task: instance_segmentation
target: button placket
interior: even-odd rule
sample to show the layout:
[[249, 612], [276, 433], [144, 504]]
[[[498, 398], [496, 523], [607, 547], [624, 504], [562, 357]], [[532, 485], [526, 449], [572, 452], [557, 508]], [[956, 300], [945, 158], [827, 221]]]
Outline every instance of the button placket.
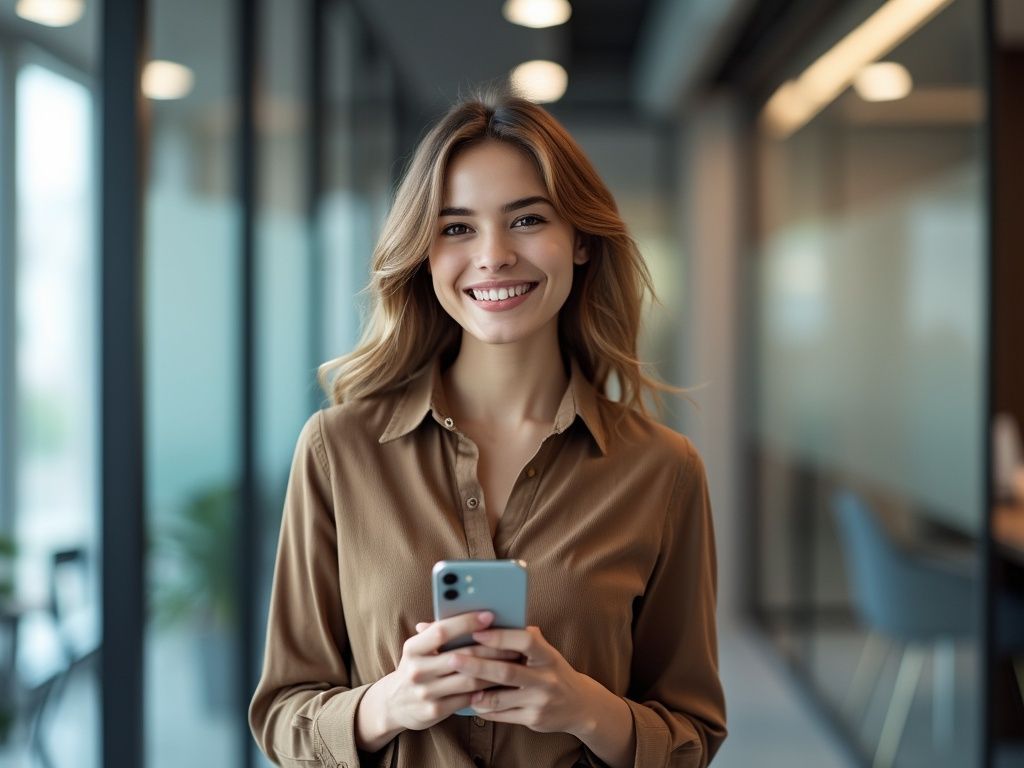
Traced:
[[552, 451], [557, 450], [555, 442], [559, 436], [553, 431], [542, 441], [535, 454], [520, 473], [513, 485], [502, 519], [499, 524], [493, 543], [496, 558], [513, 557], [510, 550], [526, 520], [533, 512], [536, 506], [536, 496], [541, 478], [541, 468], [547, 465], [552, 456]]
[[[487, 766], [492, 752], [494, 723], [481, 718], [473, 717], [474, 724], [470, 726], [469, 745], [469, 752], [473, 757], [474, 765]], [[479, 727], [475, 721], [479, 719], [484, 723]]]
[[456, 452], [455, 469], [458, 499], [465, 531], [469, 557], [477, 559], [494, 559], [494, 549], [483, 501], [482, 490], [478, 483], [476, 473], [479, 454], [477, 447], [470, 439], [453, 430], [456, 440]]

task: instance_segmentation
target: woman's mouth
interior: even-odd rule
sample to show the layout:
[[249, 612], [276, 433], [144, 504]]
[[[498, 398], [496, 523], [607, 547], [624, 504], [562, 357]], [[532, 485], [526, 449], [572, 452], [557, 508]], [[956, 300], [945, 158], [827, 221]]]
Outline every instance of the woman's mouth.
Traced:
[[533, 290], [539, 284], [536, 282], [525, 282], [523, 283], [495, 289], [478, 290], [476, 289], [468, 289], [464, 292], [477, 302], [497, 302], [520, 296]]
[[518, 306], [527, 300], [529, 296], [540, 282], [523, 282], [523, 283], [489, 289], [468, 289], [463, 292], [470, 298], [474, 305], [487, 312], [496, 312], [508, 310]]

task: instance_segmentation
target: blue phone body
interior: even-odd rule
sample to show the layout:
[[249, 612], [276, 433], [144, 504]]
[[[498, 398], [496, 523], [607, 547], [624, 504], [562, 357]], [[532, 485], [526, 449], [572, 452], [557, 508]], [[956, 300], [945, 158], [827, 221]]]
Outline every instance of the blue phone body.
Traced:
[[[527, 583], [526, 563], [521, 560], [445, 560], [435, 563], [432, 572], [432, 585], [434, 616], [437, 620], [472, 611], [492, 611], [495, 616], [491, 628], [512, 628], [521, 629], [526, 627]], [[476, 644], [471, 635], [465, 635], [453, 639], [440, 648], [441, 652]], [[460, 710], [454, 714], [471, 716], [477, 713], [471, 707]]]

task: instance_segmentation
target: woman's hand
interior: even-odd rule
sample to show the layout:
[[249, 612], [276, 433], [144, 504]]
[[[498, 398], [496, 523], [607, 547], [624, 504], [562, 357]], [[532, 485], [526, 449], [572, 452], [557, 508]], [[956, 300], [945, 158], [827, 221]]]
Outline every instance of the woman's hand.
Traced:
[[[417, 634], [405, 640], [402, 656], [397, 669], [380, 681], [382, 685], [380, 702], [387, 714], [389, 730], [423, 730], [448, 717], [457, 710], [468, 706], [473, 693], [491, 685], [488, 681], [475, 679], [471, 676], [456, 673], [449, 660], [456, 651], [439, 652], [440, 647], [452, 639], [489, 626], [494, 617], [492, 612], [463, 614], [431, 623], [417, 624]], [[458, 650], [468, 658], [484, 657], [493, 660], [518, 658], [517, 653], [487, 647], [480, 645]]]
[[525, 630], [499, 629], [475, 632], [472, 637], [484, 647], [525, 655], [525, 663], [510, 663], [504, 660], [484, 658], [466, 653], [466, 649], [453, 650], [448, 661], [462, 675], [489, 685], [495, 683], [509, 687], [482, 691], [470, 697], [469, 705], [485, 720], [508, 723], [518, 723], [538, 732], [565, 732], [579, 736], [588, 732], [594, 725], [590, 705], [610, 696], [606, 688], [588, 676], [576, 671], [552, 645], [545, 640], [537, 626], [529, 626]]

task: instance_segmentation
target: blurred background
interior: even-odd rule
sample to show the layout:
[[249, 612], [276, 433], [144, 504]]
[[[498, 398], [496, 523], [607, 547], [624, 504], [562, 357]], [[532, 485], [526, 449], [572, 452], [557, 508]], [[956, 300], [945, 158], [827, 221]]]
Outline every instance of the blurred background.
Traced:
[[1002, 0], [379, 0], [0, 0], [0, 766], [91, 767], [264, 766], [244, 718], [262, 660], [265, 615], [287, 473], [300, 426], [325, 401], [314, 380], [317, 365], [350, 349], [358, 334], [371, 251], [397, 181], [425, 127], [473, 84], [510, 80], [567, 125], [607, 181], [652, 270], [661, 303], [649, 308], [642, 352], [669, 382], [691, 386], [694, 403], [672, 402], [666, 421], [695, 440], [709, 467], [718, 544], [720, 648], [731, 730], [715, 766], [1024, 766], [1024, 485], [1019, 424], [1024, 423], [1024, 0]]

